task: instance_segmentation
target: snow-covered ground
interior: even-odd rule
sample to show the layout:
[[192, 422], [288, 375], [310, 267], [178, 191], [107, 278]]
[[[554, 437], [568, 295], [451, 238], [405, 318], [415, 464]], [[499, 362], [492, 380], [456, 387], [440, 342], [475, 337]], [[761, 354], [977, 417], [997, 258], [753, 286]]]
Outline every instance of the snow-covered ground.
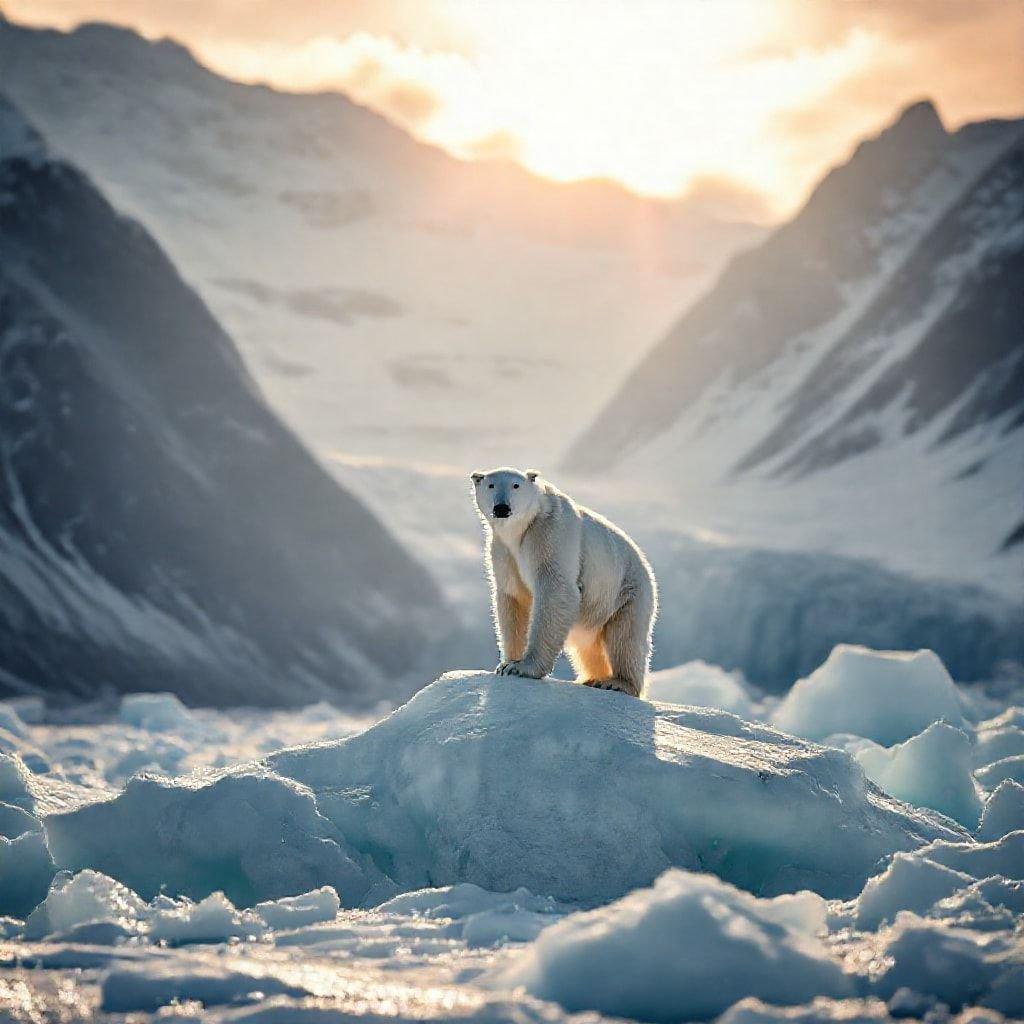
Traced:
[[339, 1021], [365, 1017], [404, 1020], [545, 1021], [623, 1017], [649, 1021], [892, 1020], [995, 1022], [1024, 1015], [1024, 715], [1017, 694], [957, 685], [932, 653], [887, 654], [842, 646], [784, 697], [766, 696], [716, 666], [693, 662], [653, 675], [650, 702], [555, 681], [509, 680], [478, 672], [449, 673], [389, 715], [357, 718], [321, 704], [297, 712], [195, 711], [162, 694], [126, 696], [119, 707], [56, 712], [34, 699], [0, 705], [0, 915], [0, 1015], [11, 1020], [75, 1020], [130, 1013], [133, 1020]]

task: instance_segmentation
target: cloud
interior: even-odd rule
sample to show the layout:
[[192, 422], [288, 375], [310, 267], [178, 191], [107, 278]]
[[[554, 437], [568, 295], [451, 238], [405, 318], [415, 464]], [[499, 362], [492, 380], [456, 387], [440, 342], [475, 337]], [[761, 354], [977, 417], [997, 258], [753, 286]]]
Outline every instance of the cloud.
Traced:
[[761, 192], [723, 176], [706, 175], [693, 179], [683, 198], [697, 205], [710, 216], [729, 221], [738, 221], [758, 223], [769, 223], [773, 218], [773, 207], [769, 199]]
[[415, 82], [398, 82], [389, 86], [381, 93], [378, 101], [380, 106], [388, 110], [394, 119], [407, 124], [419, 124], [427, 121], [441, 108], [441, 99], [434, 93]]
[[490, 160], [505, 160], [514, 161], [520, 159], [522, 151], [522, 143], [520, 139], [509, 131], [499, 130], [479, 138], [472, 140], [461, 147], [460, 151], [462, 155], [469, 159]]
[[656, 0], [574, 0], [479, 4], [462, 0], [303, 0], [283, 7], [277, 0], [0, 0], [10, 17], [68, 27], [83, 18], [113, 17], [151, 36], [168, 34], [187, 44], [211, 69], [243, 81], [261, 81], [292, 91], [338, 89], [424, 140], [465, 158], [515, 160], [536, 173], [560, 180], [607, 177], [645, 194], [698, 196], [738, 216], [764, 220], [766, 202], [779, 217], [794, 208], [826, 169], [843, 159], [860, 137], [877, 131], [911, 100], [930, 96], [952, 128], [969, 119], [1020, 114], [1024, 105], [1024, 64], [1019, 49], [1024, 30], [1024, 3], [995, 0], [746, 0], [677, 4]]

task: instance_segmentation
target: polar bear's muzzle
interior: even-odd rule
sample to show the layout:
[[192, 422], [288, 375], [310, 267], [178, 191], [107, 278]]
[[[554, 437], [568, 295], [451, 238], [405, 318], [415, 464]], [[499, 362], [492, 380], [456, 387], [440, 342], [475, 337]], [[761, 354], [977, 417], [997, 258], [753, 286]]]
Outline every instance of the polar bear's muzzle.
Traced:
[[508, 518], [511, 514], [511, 507], [506, 503], [496, 503], [493, 508], [493, 514], [495, 518], [503, 519]]

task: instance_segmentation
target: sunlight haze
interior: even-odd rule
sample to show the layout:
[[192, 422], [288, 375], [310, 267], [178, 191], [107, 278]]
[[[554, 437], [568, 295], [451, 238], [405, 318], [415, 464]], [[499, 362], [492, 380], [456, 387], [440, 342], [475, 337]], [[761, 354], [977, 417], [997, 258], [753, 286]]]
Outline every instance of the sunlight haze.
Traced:
[[170, 36], [190, 47], [212, 69], [242, 81], [263, 81], [285, 90], [339, 89], [411, 132], [463, 158], [507, 158], [553, 180], [607, 177], [640, 194], [666, 197], [695, 194], [717, 205], [724, 216], [769, 221], [789, 213], [821, 174], [848, 155], [849, 140], [881, 127], [899, 106], [926, 96], [934, 99], [948, 127], [984, 117], [1014, 115], [1024, 107], [1024, 62], [1019, 58], [1024, 6], [1011, 3], [798, 3], [793, 0], [736, 0], [684, 3], [566, 0], [560, 2], [470, 3], [457, 0], [324, 3], [313, 0], [284, 7], [259, 0], [213, 0], [204, 4], [167, 0], [6, 0], [3, 11], [15, 20], [67, 28], [86, 20], [106, 20], [131, 26], [151, 37]]

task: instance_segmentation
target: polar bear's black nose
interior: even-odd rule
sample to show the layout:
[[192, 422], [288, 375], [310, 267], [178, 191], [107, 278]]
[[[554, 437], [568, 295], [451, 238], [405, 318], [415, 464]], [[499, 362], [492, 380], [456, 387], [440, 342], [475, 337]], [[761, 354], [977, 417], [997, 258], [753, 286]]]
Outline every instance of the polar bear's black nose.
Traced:
[[511, 510], [509, 505], [504, 503], [499, 503], [494, 506], [493, 510], [495, 518], [505, 518], [509, 517]]

